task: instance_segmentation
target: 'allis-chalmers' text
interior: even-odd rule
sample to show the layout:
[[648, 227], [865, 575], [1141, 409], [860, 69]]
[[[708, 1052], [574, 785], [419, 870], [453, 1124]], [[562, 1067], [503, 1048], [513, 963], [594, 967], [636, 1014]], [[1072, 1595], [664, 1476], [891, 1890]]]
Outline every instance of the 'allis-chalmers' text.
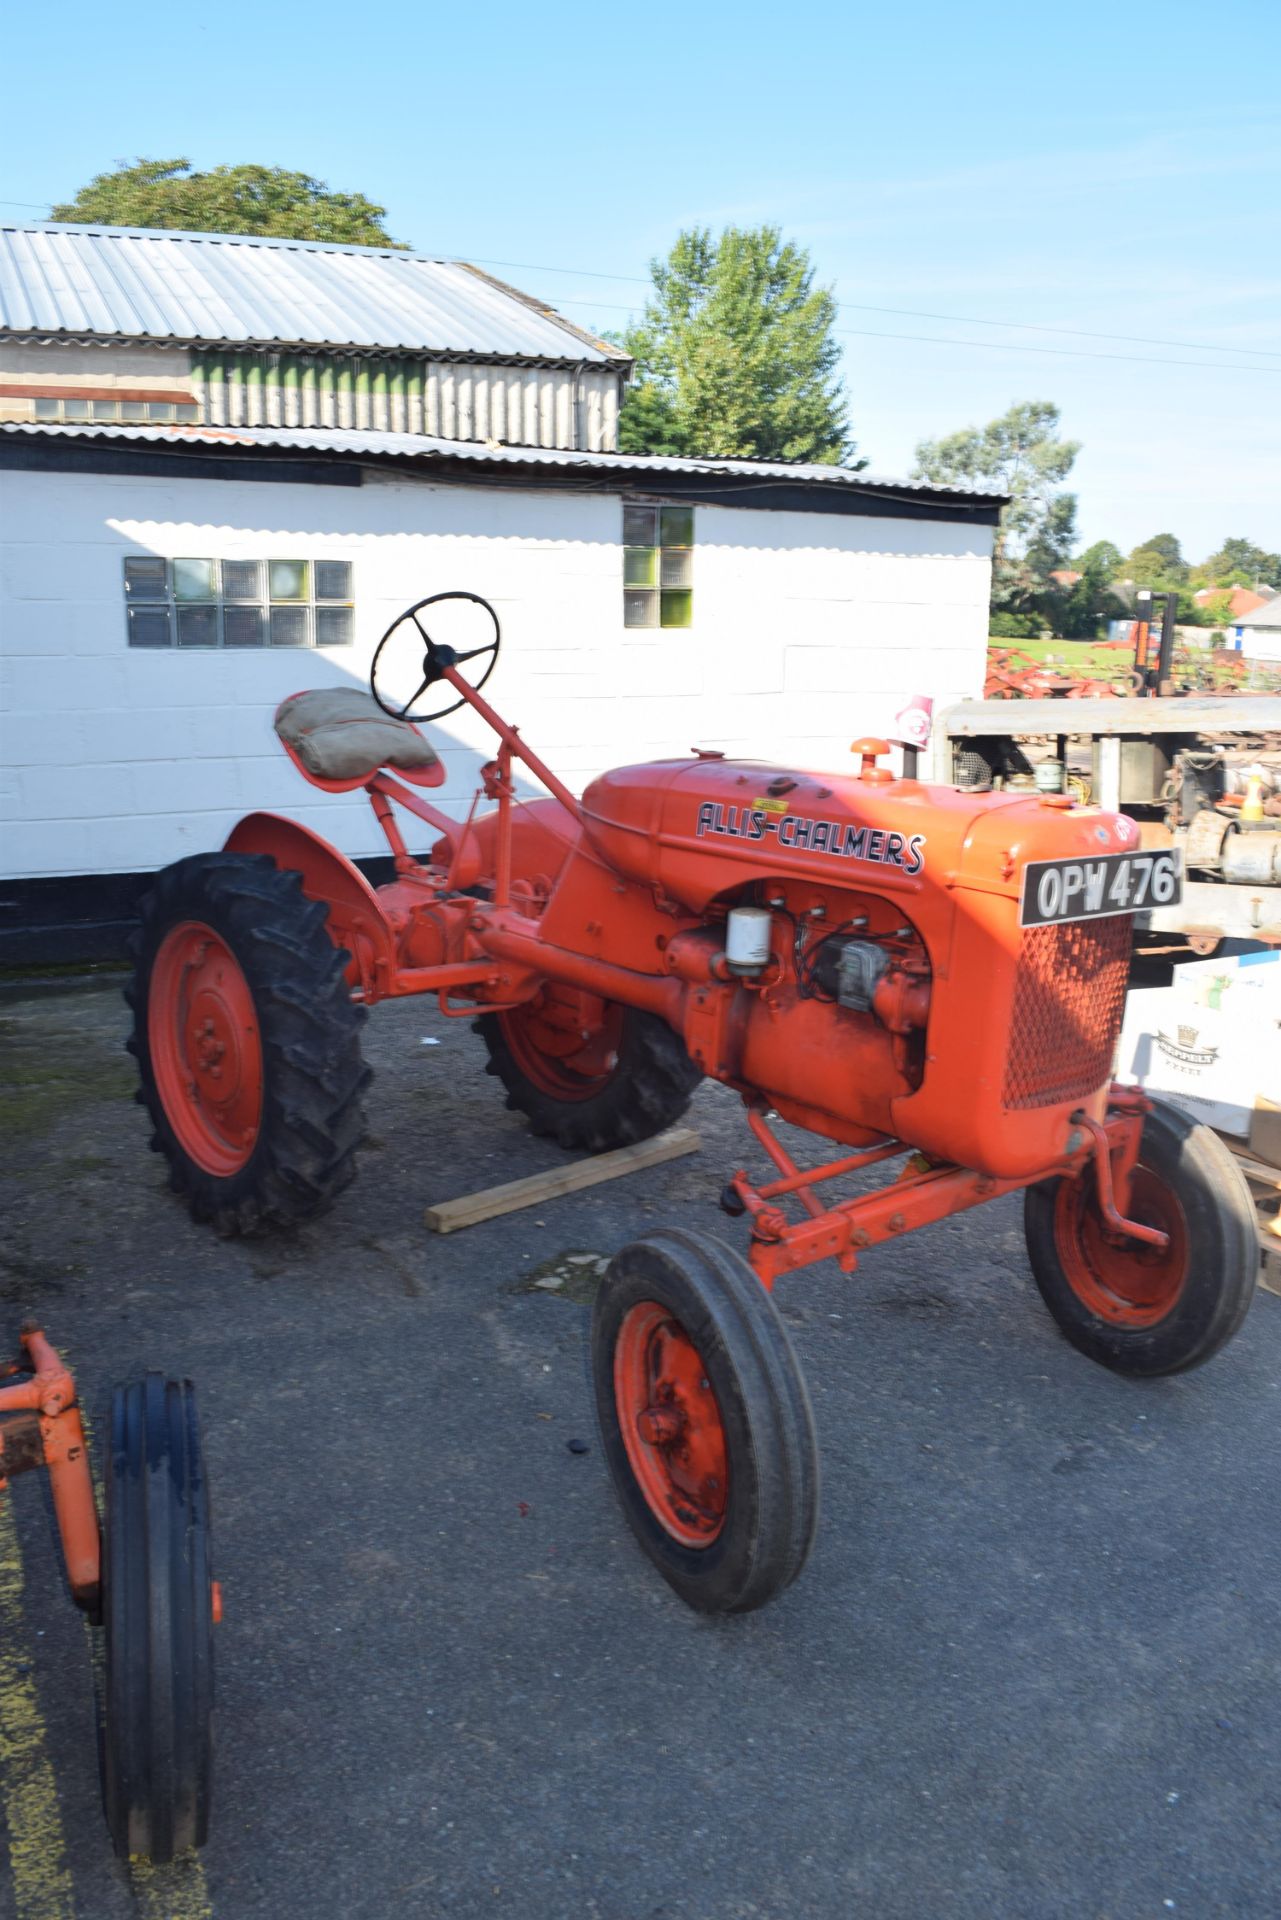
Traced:
[[719, 836], [757, 841], [774, 832], [781, 848], [796, 851], [824, 852], [844, 858], [897, 867], [912, 876], [923, 870], [925, 836], [818, 820], [789, 813], [779, 816], [760, 808], [705, 802], [698, 807], [697, 836]]

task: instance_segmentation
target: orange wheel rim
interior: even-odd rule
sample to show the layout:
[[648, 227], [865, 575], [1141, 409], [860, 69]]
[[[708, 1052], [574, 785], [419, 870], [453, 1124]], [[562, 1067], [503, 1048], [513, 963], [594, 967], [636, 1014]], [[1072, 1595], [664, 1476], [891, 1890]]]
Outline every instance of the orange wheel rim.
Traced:
[[1188, 1269], [1188, 1231], [1186, 1217], [1175, 1193], [1155, 1172], [1140, 1163], [1131, 1176], [1130, 1216], [1141, 1224], [1159, 1228], [1169, 1236], [1168, 1246], [1162, 1250], [1111, 1232], [1098, 1210], [1093, 1177], [1061, 1181], [1055, 1203], [1055, 1239], [1064, 1273], [1074, 1293], [1094, 1315], [1115, 1325], [1136, 1329], [1155, 1325], [1171, 1312], [1182, 1293]]
[[729, 1489], [727, 1446], [721, 1413], [700, 1354], [683, 1326], [659, 1303], [645, 1300], [629, 1309], [620, 1328], [614, 1354], [614, 1386], [617, 1415], [631, 1471], [650, 1510], [669, 1535], [686, 1547], [706, 1548], [720, 1535], [725, 1523]]
[[229, 945], [210, 926], [193, 921], [175, 925], [163, 939], [152, 968], [148, 1004], [148, 1043], [155, 1082], [167, 1119], [185, 1155], [208, 1174], [226, 1179], [244, 1167], [252, 1156], [261, 1126], [263, 1098], [263, 1059], [260, 1033], [251, 989]]
[[542, 1091], [561, 1101], [583, 1101], [594, 1097], [607, 1084], [617, 1065], [623, 1020], [623, 1007], [569, 986], [547, 984], [532, 1002], [497, 1016], [509, 1050], [521, 1073]]

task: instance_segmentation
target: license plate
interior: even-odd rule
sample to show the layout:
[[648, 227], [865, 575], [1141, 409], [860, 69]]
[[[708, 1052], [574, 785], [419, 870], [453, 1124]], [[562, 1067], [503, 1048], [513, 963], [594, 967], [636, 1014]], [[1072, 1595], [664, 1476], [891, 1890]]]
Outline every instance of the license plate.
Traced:
[[1059, 924], [1171, 905], [1182, 899], [1180, 858], [1176, 850], [1138, 850], [1089, 858], [1032, 862], [1024, 868], [1019, 918], [1019, 926]]

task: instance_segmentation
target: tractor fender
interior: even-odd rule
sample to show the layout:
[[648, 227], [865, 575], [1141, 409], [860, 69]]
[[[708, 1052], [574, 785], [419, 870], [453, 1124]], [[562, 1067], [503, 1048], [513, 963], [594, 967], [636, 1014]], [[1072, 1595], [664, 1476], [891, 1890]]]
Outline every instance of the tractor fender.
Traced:
[[335, 945], [351, 955], [347, 973], [351, 986], [363, 988], [367, 998], [379, 997], [397, 966], [397, 936], [377, 893], [353, 862], [319, 835], [287, 817], [256, 811], [239, 821], [225, 843], [225, 852], [267, 854], [282, 871], [299, 871], [304, 894], [328, 908], [327, 930]]

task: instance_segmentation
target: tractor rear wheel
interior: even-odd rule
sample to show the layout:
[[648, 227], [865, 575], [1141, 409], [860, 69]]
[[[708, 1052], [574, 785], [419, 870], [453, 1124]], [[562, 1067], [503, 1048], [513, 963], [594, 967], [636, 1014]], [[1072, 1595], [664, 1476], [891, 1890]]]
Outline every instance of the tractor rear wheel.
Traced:
[[535, 1133], [552, 1137], [559, 1145], [596, 1153], [653, 1137], [682, 1116], [701, 1075], [678, 1035], [657, 1016], [566, 986], [548, 982], [533, 1001], [510, 1011], [483, 1015], [473, 1024], [488, 1049], [487, 1072], [500, 1079], [507, 1092], [507, 1106], [526, 1114]]
[[137, 1853], [163, 1863], [185, 1848], [202, 1846], [208, 1831], [212, 1765], [213, 1635], [217, 1597], [212, 1575], [208, 1499], [192, 1385], [151, 1373], [113, 1394], [106, 1493], [103, 1565], [106, 1642], [103, 1760], [104, 1803], [113, 1843], [122, 1858]]
[[1230, 1153], [1212, 1131], [1164, 1102], [1155, 1101], [1144, 1123], [1138, 1163], [1131, 1178], [1130, 1214], [1142, 1224], [1162, 1229], [1170, 1238], [1164, 1251], [1112, 1233], [1100, 1214], [1092, 1171], [1072, 1180], [1061, 1176], [1026, 1190], [1025, 1233], [1034, 1279], [1061, 1332], [1082, 1353], [1114, 1371], [1142, 1378], [1170, 1374], [1204, 1363], [1238, 1331], [1251, 1304], [1259, 1265], [1256, 1215], [1246, 1184]]
[[625, 1516], [641, 1546], [682, 1599], [700, 1612], [740, 1614], [760, 1607], [784, 1590], [806, 1565], [817, 1527], [819, 1483], [817, 1443], [809, 1397], [790, 1340], [772, 1299], [748, 1265], [733, 1250], [713, 1239], [665, 1228], [623, 1248], [612, 1261], [595, 1301], [591, 1333], [592, 1372], [603, 1449]]
[[125, 996], [135, 1016], [128, 1048], [137, 1058], [141, 1082], [137, 1096], [155, 1126], [151, 1146], [168, 1160], [171, 1186], [185, 1197], [194, 1217], [227, 1234], [294, 1225], [322, 1211], [354, 1176], [354, 1154], [364, 1132], [362, 1096], [369, 1079], [358, 1041], [365, 1010], [351, 1003], [342, 954], [327, 936], [325, 906], [304, 898], [298, 873], [281, 871], [267, 856], [220, 853], [190, 857], [161, 872], [141, 907], [141, 925], [133, 940], [134, 974]]

